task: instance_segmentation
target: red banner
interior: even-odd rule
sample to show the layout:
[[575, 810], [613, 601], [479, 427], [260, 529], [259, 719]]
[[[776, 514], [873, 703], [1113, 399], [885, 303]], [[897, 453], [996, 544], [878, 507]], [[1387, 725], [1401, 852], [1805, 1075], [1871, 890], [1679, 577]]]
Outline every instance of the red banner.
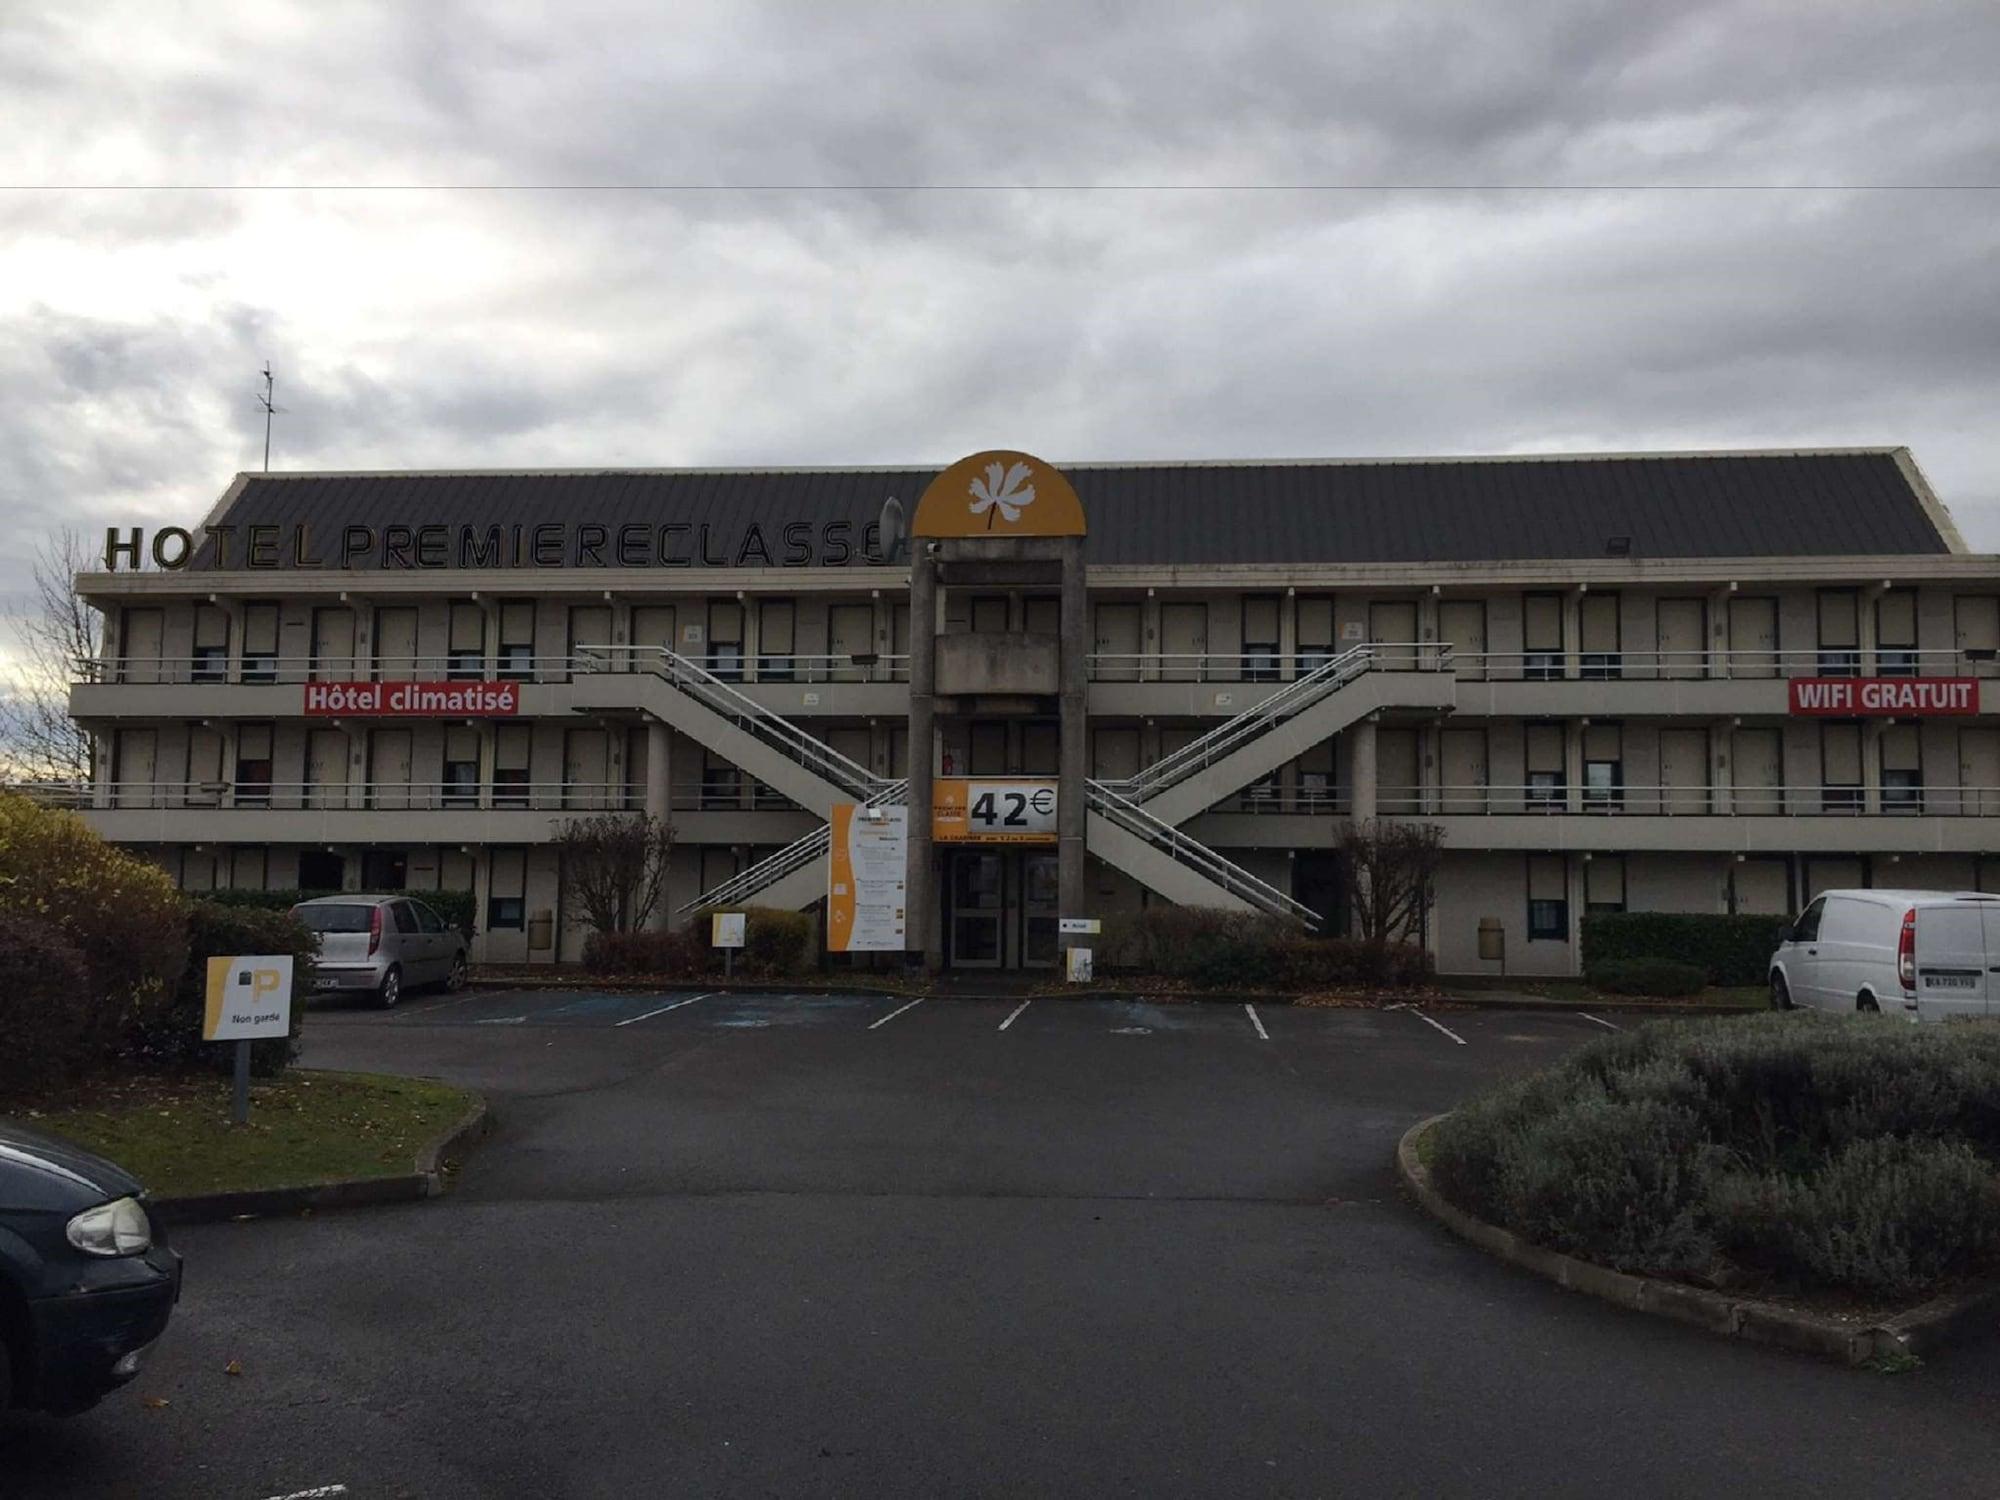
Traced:
[[1967, 677], [1826, 678], [1792, 678], [1788, 703], [1792, 715], [1821, 716], [1949, 716], [1978, 714], [1980, 699], [1978, 679]]
[[303, 713], [309, 717], [510, 717], [519, 713], [519, 684], [515, 682], [314, 682], [303, 685]]

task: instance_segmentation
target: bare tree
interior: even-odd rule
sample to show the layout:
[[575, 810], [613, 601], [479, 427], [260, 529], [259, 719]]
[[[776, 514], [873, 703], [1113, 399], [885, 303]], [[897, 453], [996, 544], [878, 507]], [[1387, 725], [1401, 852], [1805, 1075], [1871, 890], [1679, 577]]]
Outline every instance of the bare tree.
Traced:
[[32, 591], [27, 600], [10, 611], [10, 623], [22, 651], [12, 682], [0, 690], [0, 739], [9, 776], [34, 781], [84, 781], [91, 775], [91, 736], [69, 716], [69, 687], [100, 654], [103, 637], [103, 615], [76, 592], [75, 577], [96, 561], [82, 533], [66, 527], [45, 538], [32, 559]]
[[555, 842], [561, 861], [563, 903], [579, 910], [592, 927], [601, 932], [621, 932], [642, 928], [662, 900], [673, 841], [673, 829], [664, 821], [644, 813], [605, 813], [570, 821], [557, 831]]
[[1442, 853], [1443, 829], [1438, 825], [1376, 819], [1353, 823], [1342, 837], [1340, 846], [1348, 875], [1355, 932], [1362, 942], [1379, 953], [1392, 942], [1405, 940], [1420, 932], [1433, 900]]

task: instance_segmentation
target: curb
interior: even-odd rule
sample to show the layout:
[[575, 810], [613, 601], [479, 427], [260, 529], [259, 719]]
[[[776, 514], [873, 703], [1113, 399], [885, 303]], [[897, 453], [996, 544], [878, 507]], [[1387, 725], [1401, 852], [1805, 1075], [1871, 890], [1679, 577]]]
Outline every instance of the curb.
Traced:
[[472, 1101], [463, 1117], [419, 1148], [413, 1173], [278, 1188], [151, 1199], [148, 1208], [161, 1223], [172, 1226], [293, 1214], [303, 1210], [355, 1207], [414, 1201], [443, 1194], [447, 1188], [446, 1156], [486, 1134], [492, 1128], [493, 1114], [484, 1096], [470, 1090]]
[[1446, 1201], [1430, 1184], [1430, 1173], [1418, 1156], [1417, 1144], [1425, 1132], [1448, 1116], [1440, 1113], [1419, 1122], [1400, 1137], [1395, 1161], [1402, 1184], [1425, 1211], [1463, 1238], [1503, 1260], [1571, 1289], [1631, 1309], [1701, 1327], [1716, 1333], [1803, 1352], [1857, 1366], [1874, 1360], [1927, 1353], [1983, 1326], [1989, 1326], [2000, 1305], [2000, 1281], [1938, 1298], [1901, 1313], [1865, 1325], [1846, 1323], [1761, 1300], [1736, 1297], [1693, 1286], [1624, 1273], [1531, 1244], [1511, 1232], [1473, 1217]]

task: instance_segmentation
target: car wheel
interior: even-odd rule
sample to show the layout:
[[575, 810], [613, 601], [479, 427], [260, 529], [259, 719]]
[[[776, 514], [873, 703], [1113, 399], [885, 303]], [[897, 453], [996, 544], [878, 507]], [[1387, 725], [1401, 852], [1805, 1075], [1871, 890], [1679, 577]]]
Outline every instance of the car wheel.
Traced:
[[1879, 1004], [1873, 995], [1864, 992], [1857, 996], [1857, 1011], [1866, 1014], [1877, 1014], [1880, 1010]]
[[456, 992], [463, 988], [467, 980], [467, 962], [464, 954], [460, 953], [454, 957], [444, 985], [446, 992]]
[[1782, 975], [1774, 973], [1770, 978], [1771, 1003], [1774, 1010], [1785, 1011], [1793, 1009], [1794, 1005], [1787, 983]]
[[377, 990], [377, 1002], [380, 1007], [386, 1009], [395, 1007], [401, 998], [402, 986], [402, 974], [399, 966], [392, 966], [384, 976]]

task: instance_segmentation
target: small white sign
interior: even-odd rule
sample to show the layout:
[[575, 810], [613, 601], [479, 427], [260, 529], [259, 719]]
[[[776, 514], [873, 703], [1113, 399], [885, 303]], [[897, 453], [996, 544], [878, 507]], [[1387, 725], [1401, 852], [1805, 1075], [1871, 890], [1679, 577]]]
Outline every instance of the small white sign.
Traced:
[[1098, 935], [1101, 931], [1101, 920], [1092, 918], [1059, 918], [1059, 935]]
[[1090, 948], [1072, 947], [1066, 950], [1067, 962], [1067, 978], [1069, 983], [1089, 983], [1093, 977], [1093, 952]]
[[712, 913], [711, 944], [717, 948], [740, 949], [745, 946], [746, 913], [721, 913]]
[[203, 1039], [211, 1042], [288, 1036], [295, 962], [292, 955], [211, 956], [207, 962]]
[[682, 626], [682, 640], [684, 644], [702, 644], [704, 637], [704, 626], [697, 623], [689, 623]]
[[1342, 624], [1340, 638], [1344, 641], [1361, 641], [1365, 639], [1366, 635], [1364, 622], [1351, 620]]

